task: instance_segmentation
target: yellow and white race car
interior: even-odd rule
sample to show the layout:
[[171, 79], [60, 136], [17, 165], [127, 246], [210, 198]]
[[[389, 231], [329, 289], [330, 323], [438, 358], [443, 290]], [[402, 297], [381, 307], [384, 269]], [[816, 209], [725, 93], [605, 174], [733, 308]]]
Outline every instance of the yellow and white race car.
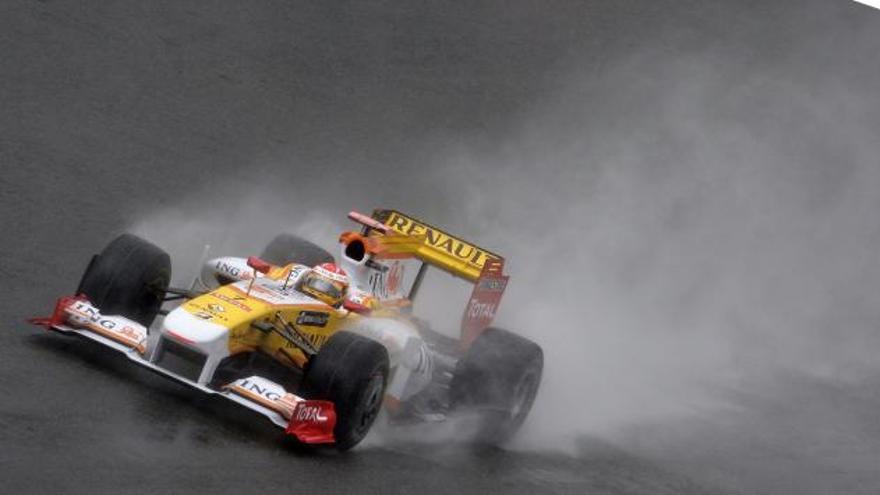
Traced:
[[[83, 336], [121, 352], [136, 363], [206, 393], [219, 395], [260, 413], [305, 444], [333, 444], [339, 451], [351, 448], [364, 438], [384, 404], [390, 418], [443, 420], [460, 411], [469, 411], [478, 417], [477, 441], [499, 443], [510, 437], [525, 419], [537, 394], [543, 367], [543, 353], [537, 344], [502, 329], [490, 327], [508, 281], [502, 257], [394, 210], [376, 210], [371, 217], [353, 211], [348, 217], [362, 225], [362, 230], [342, 233], [338, 259], [307, 240], [284, 234], [271, 241], [260, 257], [221, 257], [206, 261], [201, 274], [189, 289], [170, 288], [171, 266], [169, 255], [149, 242], [127, 233], [117, 238], [90, 261], [74, 296], [60, 298], [51, 317], [29, 320], [58, 332]], [[462, 319], [458, 340], [432, 330], [427, 323], [413, 316], [413, 304], [429, 266], [475, 284]], [[319, 266], [334, 267], [348, 283], [340, 304], [329, 304], [312, 290], [309, 274]], [[174, 300], [180, 305], [165, 309]]]

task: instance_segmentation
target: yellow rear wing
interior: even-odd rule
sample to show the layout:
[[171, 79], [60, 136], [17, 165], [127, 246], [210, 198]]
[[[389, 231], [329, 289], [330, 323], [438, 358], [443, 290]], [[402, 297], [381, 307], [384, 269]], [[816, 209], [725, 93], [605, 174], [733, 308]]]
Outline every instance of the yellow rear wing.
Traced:
[[350, 211], [349, 218], [365, 226], [364, 233], [344, 233], [339, 240], [347, 246], [359, 245], [363, 251], [369, 252], [378, 259], [392, 259], [415, 258], [423, 262], [406, 299], [412, 300], [421, 282], [426, 266], [430, 265], [473, 283], [473, 290], [462, 317], [460, 345], [465, 350], [484, 329], [491, 325], [509, 279], [504, 273], [504, 257], [465, 241], [435, 227], [394, 210], [377, 209], [371, 217]]
[[412, 250], [412, 255], [431, 265], [441, 269], [455, 276], [474, 282], [479, 278], [488, 260], [495, 260], [503, 266], [504, 259], [499, 255], [456, 237], [438, 228], [394, 210], [376, 209], [372, 215], [372, 219], [384, 226], [386, 234], [389, 230], [408, 238], [412, 242], [418, 240]]

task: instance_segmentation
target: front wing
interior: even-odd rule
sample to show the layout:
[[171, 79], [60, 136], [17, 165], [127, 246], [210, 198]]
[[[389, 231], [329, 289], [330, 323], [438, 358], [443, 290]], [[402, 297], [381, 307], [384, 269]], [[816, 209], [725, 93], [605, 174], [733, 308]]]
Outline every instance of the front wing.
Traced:
[[59, 298], [52, 316], [45, 318], [32, 318], [29, 322], [60, 333], [77, 335], [89, 339], [123, 354], [131, 361], [161, 375], [187, 385], [204, 393], [220, 396], [261, 414], [303, 443], [312, 444], [334, 443], [333, 429], [337, 421], [333, 402], [318, 400], [307, 400], [286, 391], [281, 385], [260, 376], [241, 378], [223, 386], [218, 390], [196, 382], [180, 374], [151, 362], [159, 337], [152, 338], [145, 327], [124, 317], [103, 315], [82, 296]]

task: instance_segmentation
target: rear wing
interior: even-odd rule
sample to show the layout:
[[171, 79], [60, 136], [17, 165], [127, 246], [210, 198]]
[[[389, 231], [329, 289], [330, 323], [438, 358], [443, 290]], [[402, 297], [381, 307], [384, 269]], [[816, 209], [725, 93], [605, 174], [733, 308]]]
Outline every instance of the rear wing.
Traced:
[[438, 228], [395, 210], [376, 209], [370, 217], [354, 212], [349, 213], [349, 218], [365, 226], [363, 235], [376, 242], [368, 250], [374, 252], [377, 258], [398, 258], [415, 257], [424, 263], [411, 291], [410, 300], [414, 296], [423, 275], [425, 266], [430, 265], [474, 284], [473, 290], [464, 312], [461, 324], [461, 344], [465, 349], [487, 327], [491, 325], [509, 278], [503, 273], [505, 260], [502, 256], [452, 235]]
[[413, 254], [427, 263], [451, 274], [474, 283], [479, 278], [484, 268], [489, 260], [495, 260], [503, 266], [504, 260], [501, 256], [451, 235], [438, 228], [393, 210], [374, 210], [372, 218], [385, 226], [388, 230], [411, 237], [423, 237], [419, 247]]

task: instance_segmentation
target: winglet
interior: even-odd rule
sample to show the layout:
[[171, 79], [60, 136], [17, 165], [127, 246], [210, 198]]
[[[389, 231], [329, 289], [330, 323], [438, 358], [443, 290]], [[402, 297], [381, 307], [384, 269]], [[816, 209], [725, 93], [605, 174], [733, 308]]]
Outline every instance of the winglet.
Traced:
[[488, 259], [484, 265], [479, 276], [475, 282], [471, 297], [466, 307], [462, 318], [460, 346], [465, 350], [474, 341], [484, 329], [491, 325], [496, 313], [508, 281], [510, 277], [503, 274], [504, 262], [498, 259]]

